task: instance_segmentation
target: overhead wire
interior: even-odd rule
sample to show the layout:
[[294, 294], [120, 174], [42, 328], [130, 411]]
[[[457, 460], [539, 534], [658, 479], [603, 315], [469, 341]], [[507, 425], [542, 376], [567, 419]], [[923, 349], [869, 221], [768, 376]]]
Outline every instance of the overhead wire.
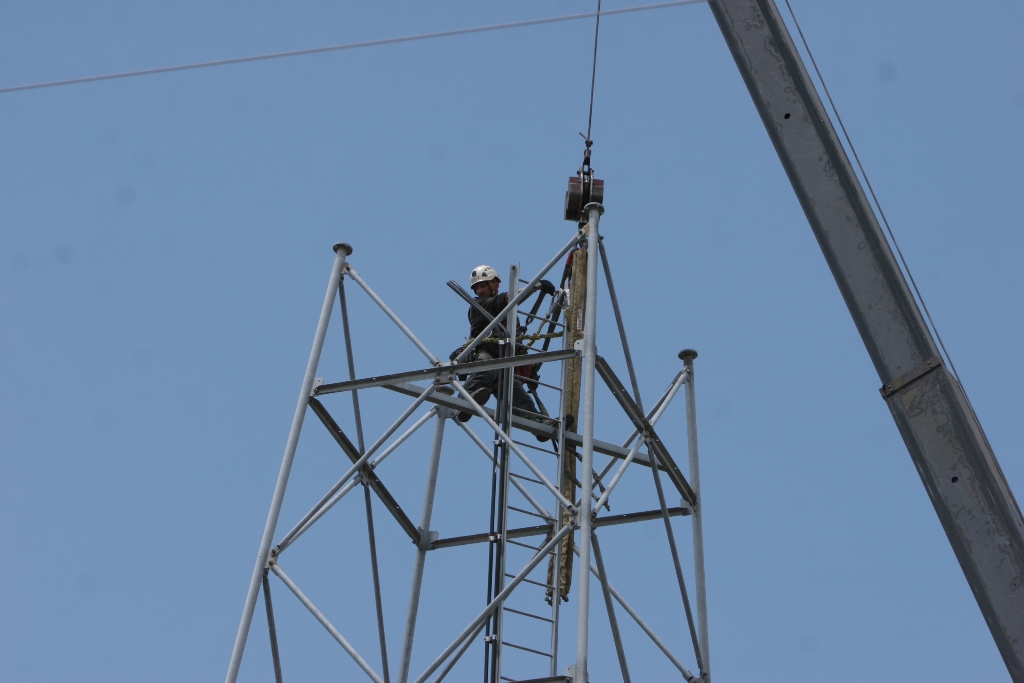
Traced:
[[667, 2], [610, 10], [577, 14], [426, 33], [279, 52], [139, 70], [0, 88], [0, 94], [128, 78], [269, 60], [426, 40], [493, 31], [514, 29], [598, 17], [648, 11], [663, 9], [677, 6], [702, 3], [707, 0], [672, 0]]
[[[789, 0], [784, 0], [794, 24], [835, 117], [875, 206], [902, 267], [911, 285], [916, 299], [920, 304], [931, 330], [934, 334], [944, 357], [956, 382], [962, 389], [963, 385], [950, 355], [926, 304], [905, 257], [875, 192], [850, 136], [836, 106]], [[972, 413], [977, 418], [976, 413], [965, 390], [963, 394]]]

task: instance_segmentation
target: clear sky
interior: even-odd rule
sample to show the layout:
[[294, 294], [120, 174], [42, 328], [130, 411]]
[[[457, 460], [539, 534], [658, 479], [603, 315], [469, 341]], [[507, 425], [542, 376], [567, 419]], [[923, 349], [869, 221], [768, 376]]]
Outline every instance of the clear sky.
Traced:
[[[352, 263], [434, 352], [445, 356], [466, 337], [465, 307], [444, 285], [480, 263], [535, 272], [573, 233], [561, 215], [566, 180], [580, 164], [589, 93], [594, 21], [589, 20], [0, 95], [0, 509], [7, 555], [0, 571], [0, 678], [11, 681], [203, 681], [223, 679], [337, 242], [353, 244]], [[716, 681], [1006, 681], [1009, 677], [877, 387], [880, 383], [708, 7], [698, 4], [602, 20], [593, 121], [594, 166], [607, 185], [602, 229], [645, 399], [650, 403], [679, 368], [678, 350], [695, 347], [713, 670]], [[1021, 425], [1024, 96], [1019, 49], [1020, 2], [792, 1], [794, 10], [1011, 487], [1024, 492]], [[0, 88], [592, 11], [593, 1], [448, 2], [41, 2], [0, 2]], [[322, 549], [304, 556], [310, 592], [342, 627], [369, 608], [360, 498], [352, 498], [316, 538]], [[664, 563], [639, 552], [663, 530], [653, 524], [603, 546], [612, 576], [694, 669], [673, 585], [659, 582]], [[432, 613], [419, 621], [426, 639], [450, 640], [484, 597], [485, 568], [474, 555], [427, 558]], [[286, 680], [353, 680], [354, 665], [278, 583]], [[357, 370], [366, 375], [423, 367], [423, 358], [350, 286]], [[487, 468], [465, 444], [441, 464], [445, 506], [437, 530], [486, 525]], [[304, 433], [281, 524], [289, 528], [342, 469], [341, 454]], [[383, 541], [389, 629], [401, 629], [411, 562], [408, 543]], [[381, 469], [415, 518], [421, 505], [425, 447]], [[272, 681], [264, 635], [253, 636], [240, 680]], [[676, 680], [673, 668], [638, 644], [633, 681]], [[618, 680], [606, 635], [595, 626], [592, 681]], [[665, 442], [685, 462], [682, 399], [665, 418]], [[368, 420], [386, 427], [403, 404], [367, 393]], [[601, 353], [622, 369], [607, 304], [602, 304]], [[320, 376], [344, 379], [343, 349], [334, 335]], [[476, 655], [449, 680], [479, 681]], [[621, 442], [623, 426], [609, 418], [597, 438]], [[348, 629], [378, 667], [370, 634]]]

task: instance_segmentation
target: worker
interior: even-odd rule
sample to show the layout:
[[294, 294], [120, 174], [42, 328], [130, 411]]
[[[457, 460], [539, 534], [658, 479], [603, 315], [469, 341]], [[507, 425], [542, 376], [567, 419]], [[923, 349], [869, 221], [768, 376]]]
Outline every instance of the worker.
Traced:
[[[478, 305], [490, 314], [489, 318], [471, 305], [468, 312], [471, 339], [477, 337], [497, 315], [507, 306], [509, 299], [508, 292], [499, 292], [501, 281], [495, 269], [487, 265], [480, 265], [471, 272], [470, 284]], [[483, 406], [498, 389], [500, 374], [498, 370], [486, 370], [471, 374], [465, 384], [465, 388], [475, 401]], [[515, 413], [526, 412], [522, 416], [551, 425], [557, 424], [555, 420], [541, 417], [533, 401], [525, 389], [519, 375], [513, 375], [512, 403]], [[477, 346], [473, 360], [490, 360], [500, 357], [500, 350], [496, 341], [484, 341]], [[556, 290], [552, 283], [542, 279], [536, 287], [546, 294], [553, 295]], [[466, 422], [472, 417], [472, 413], [462, 412], [456, 418], [461, 422]], [[538, 440], [546, 441], [547, 437], [538, 434]]]

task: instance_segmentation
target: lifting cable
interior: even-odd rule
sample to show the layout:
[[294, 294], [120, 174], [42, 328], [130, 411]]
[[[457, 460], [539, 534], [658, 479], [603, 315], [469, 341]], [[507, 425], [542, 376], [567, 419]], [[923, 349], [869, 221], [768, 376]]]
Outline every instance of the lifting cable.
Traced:
[[601, 0], [598, 1], [596, 16], [594, 46], [592, 68], [592, 73], [588, 119], [587, 133], [585, 137], [589, 148], [591, 141], [591, 130], [593, 110], [596, 75], [596, 68], [599, 30], [601, 14]]

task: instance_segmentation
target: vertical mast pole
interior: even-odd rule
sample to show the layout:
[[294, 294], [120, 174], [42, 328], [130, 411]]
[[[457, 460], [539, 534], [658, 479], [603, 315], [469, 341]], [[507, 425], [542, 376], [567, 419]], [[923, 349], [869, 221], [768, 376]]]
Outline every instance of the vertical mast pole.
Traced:
[[589, 612], [589, 596], [592, 517], [595, 381], [596, 377], [597, 287], [599, 251], [599, 220], [604, 208], [600, 203], [590, 203], [584, 208], [588, 216], [587, 232], [588, 236], [587, 293], [585, 309], [585, 332], [583, 340], [584, 373], [582, 462], [580, 503], [578, 512], [580, 533], [579, 542], [579, 600], [577, 634], [577, 651], [574, 683], [587, 683], [589, 679], [587, 668]]

